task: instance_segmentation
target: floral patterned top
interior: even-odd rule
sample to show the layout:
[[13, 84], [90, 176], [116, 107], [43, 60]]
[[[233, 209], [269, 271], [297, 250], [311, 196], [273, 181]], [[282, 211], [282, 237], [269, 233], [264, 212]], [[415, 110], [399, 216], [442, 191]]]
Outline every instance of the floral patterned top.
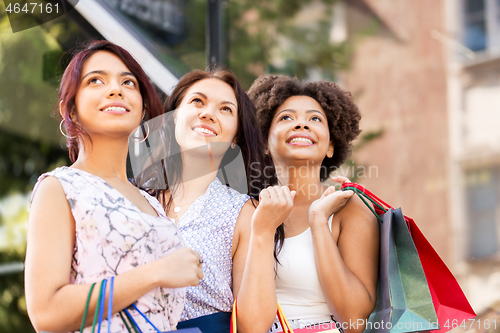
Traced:
[[[60, 181], [74, 217], [76, 230], [70, 281], [75, 284], [89, 284], [124, 273], [136, 267], [156, 260], [183, 246], [183, 242], [176, 226], [166, 215], [160, 203], [145, 192], [140, 191], [157, 213], [157, 217], [144, 213], [118, 191], [101, 178], [85, 171], [69, 167], [61, 167], [40, 176], [33, 192], [33, 196], [40, 182], [48, 176], [53, 176]], [[135, 305], [163, 332], [175, 329], [184, 306], [185, 288], [168, 289], [164, 288], [155, 288], [140, 298]], [[143, 332], [154, 332], [153, 328], [135, 311], [130, 311]], [[111, 332], [126, 332], [125, 328], [119, 314], [114, 314], [112, 321]], [[107, 331], [107, 321], [103, 320], [101, 330]], [[83, 332], [90, 332], [91, 328], [86, 328]]]

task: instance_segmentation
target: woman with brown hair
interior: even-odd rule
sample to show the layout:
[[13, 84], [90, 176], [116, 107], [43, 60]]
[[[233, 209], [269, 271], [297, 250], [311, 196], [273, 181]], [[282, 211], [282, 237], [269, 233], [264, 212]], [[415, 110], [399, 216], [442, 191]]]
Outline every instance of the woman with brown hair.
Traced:
[[[301, 83], [295, 78], [274, 75], [257, 78], [248, 92], [257, 109], [258, 121], [265, 140], [269, 161], [275, 165], [278, 184], [288, 186], [297, 192], [291, 212], [276, 232], [275, 246], [276, 266], [276, 296], [287, 318], [297, 327], [322, 325], [350, 332], [362, 332], [368, 317], [375, 305], [378, 263], [378, 227], [377, 220], [352, 191], [336, 192], [334, 187], [327, 187], [323, 183], [335, 169], [343, 163], [351, 151], [352, 142], [360, 132], [359, 123], [361, 116], [350, 94], [332, 83], [324, 81]], [[281, 327], [275, 322], [272, 332], [280, 331]], [[343, 177], [336, 177], [334, 181], [348, 181]]]
[[[93, 41], [75, 54], [62, 77], [59, 93], [59, 110], [62, 119], [60, 129], [68, 139], [70, 158], [73, 163], [70, 167], [61, 167], [40, 176], [33, 193], [28, 225], [25, 282], [27, 309], [36, 331], [64, 332], [78, 330], [83, 316], [86, 300], [93, 283], [109, 278], [114, 279], [114, 296], [110, 331], [117, 333], [126, 331], [118, 312], [137, 301], [137, 306], [157, 328], [163, 331], [175, 330], [184, 304], [184, 287], [197, 285], [203, 276], [200, 257], [195, 251], [184, 247], [178, 229], [166, 216], [159, 202], [154, 198], [130, 184], [126, 175], [126, 164], [129, 135], [145, 119], [159, 115], [162, 111], [160, 102], [142, 68], [125, 49], [106, 41]], [[86, 325], [90, 324], [97, 307], [98, 292], [94, 292], [90, 300]], [[132, 316], [141, 328], [149, 331], [153, 329], [140, 314], [132, 310]], [[101, 328], [106, 329], [109, 323], [104, 321]], [[105, 292], [103, 297], [108, 298], [109, 292]]]
[[[234, 299], [238, 297], [238, 328], [240, 332], [267, 332], [274, 318], [270, 311], [276, 304], [276, 300], [267, 296], [274, 291], [273, 250], [274, 229], [284, 220], [292, 206], [294, 193], [286, 187], [277, 186], [266, 189], [263, 172], [264, 143], [255, 118], [255, 109], [234, 75], [226, 70], [201, 71], [196, 69], [181, 78], [166, 102], [167, 116], [171, 115], [172, 120], [158, 119], [163, 127], [156, 126], [154, 118], [150, 123], [155, 137], [157, 128], [161, 128], [160, 138], [169, 152], [165, 158], [160, 171], [151, 173], [157, 175], [166, 175], [164, 184], [155, 183], [165, 188], [154, 192], [163, 204], [168, 216], [174, 219], [187, 245], [199, 253], [204, 262], [203, 267], [204, 277], [198, 286], [187, 288], [185, 308], [178, 328], [199, 327], [204, 333], [229, 332], [229, 323]], [[232, 178], [243, 184], [246, 190], [241, 193], [234, 189], [242, 186], [230, 186]], [[242, 163], [234, 167], [231, 163], [239, 157]], [[162, 147], [154, 147], [155, 143], [150, 142], [147, 151]], [[141, 179], [139, 183], [150, 184], [149, 179]], [[261, 195], [258, 207], [255, 199]], [[163, 159], [156, 157], [156, 162]]]

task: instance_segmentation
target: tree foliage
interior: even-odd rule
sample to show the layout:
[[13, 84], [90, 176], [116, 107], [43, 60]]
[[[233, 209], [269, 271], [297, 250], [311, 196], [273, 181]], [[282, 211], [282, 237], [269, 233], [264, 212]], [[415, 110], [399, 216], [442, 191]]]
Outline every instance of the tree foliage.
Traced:
[[230, 27], [228, 32], [229, 50], [229, 66], [236, 74], [245, 88], [249, 87], [256, 77], [268, 73], [279, 73], [297, 77], [302, 80], [313, 76], [334, 81], [339, 70], [347, 68], [350, 50], [348, 43], [335, 43], [331, 41], [331, 30], [334, 23], [333, 17], [334, 7], [336, 0], [281, 0], [273, 1], [257, 0], [253, 1], [243, 0], [229, 1], [227, 14]]

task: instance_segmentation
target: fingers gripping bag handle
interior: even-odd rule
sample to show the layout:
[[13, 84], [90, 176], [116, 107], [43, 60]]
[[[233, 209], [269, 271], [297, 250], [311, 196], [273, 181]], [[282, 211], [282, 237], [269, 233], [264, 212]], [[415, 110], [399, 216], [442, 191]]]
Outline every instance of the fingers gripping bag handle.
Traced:
[[[382, 224], [384, 222], [380, 216], [387, 212], [388, 209], [394, 209], [393, 207], [375, 195], [367, 189], [357, 183], [347, 182], [343, 183], [341, 188], [343, 191], [350, 190], [354, 191], [377, 218]], [[405, 221], [411, 232], [410, 225], [410, 217], [404, 216]], [[372, 202], [375, 207], [372, 207], [367, 201], [367, 200]]]

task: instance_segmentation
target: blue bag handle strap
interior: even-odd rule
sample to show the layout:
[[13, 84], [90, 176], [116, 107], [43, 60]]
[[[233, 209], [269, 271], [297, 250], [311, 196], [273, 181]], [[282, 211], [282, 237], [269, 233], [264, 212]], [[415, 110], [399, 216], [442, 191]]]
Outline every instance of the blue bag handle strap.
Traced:
[[108, 314], [107, 312], [108, 318], [107, 316], [108, 326], [107, 333], [110, 333], [111, 321], [112, 317], [113, 299], [114, 280], [114, 276], [112, 276], [110, 280], [110, 288], [108, 302]]
[[95, 332], [95, 328], [98, 321], [99, 306], [102, 295], [103, 287], [104, 283], [106, 280], [105, 278], [100, 284], [100, 289], [98, 298], [95, 311], [92, 328], [92, 333], [94, 333]]
[[[105, 303], [106, 295], [107, 279], [104, 279], [103, 281], [102, 296], [98, 302], [99, 308], [99, 313], [98, 326], [97, 333], [100, 333], [101, 331], [101, 326], [103, 318], [104, 307]], [[99, 303], [100, 301], [100, 305]]]
[[135, 304], [130, 305], [148, 322], [158, 333], [163, 333], [148, 319], [145, 315], [145, 314], [140, 311]]
[[131, 324], [135, 331], [138, 332], [142, 333], [142, 332], [139, 327], [137, 323], [132, 316], [129, 311], [126, 308], [122, 311], [124, 311], [127, 316], [127, 317], [131, 322]]

